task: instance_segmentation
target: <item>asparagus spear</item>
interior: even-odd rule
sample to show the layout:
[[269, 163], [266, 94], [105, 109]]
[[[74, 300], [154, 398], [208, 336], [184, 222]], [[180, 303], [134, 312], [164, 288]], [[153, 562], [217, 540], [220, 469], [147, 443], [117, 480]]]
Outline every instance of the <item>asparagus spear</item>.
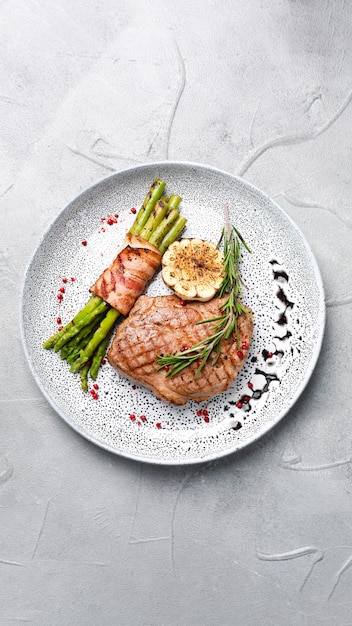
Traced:
[[89, 363], [86, 363], [81, 369], [80, 373], [81, 387], [83, 391], [88, 391], [88, 379], [89, 367], [90, 367]]
[[[97, 296], [91, 296], [88, 302], [64, 328], [44, 342], [43, 347], [57, 352], [61, 351], [61, 357], [71, 364], [70, 372], [80, 372], [81, 384], [83, 390], [88, 390], [88, 373], [95, 380], [110, 339], [114, 325], [121, 313]], [[166, 183], [160, 179], [155, 179], [130, 230], [130, 234], [137, 234], [146, 240], [154, 244], [163, 253], [166, 249], [178, 236], [186, 224], [186, 219], [181, 217], [177, 210], [182, 198], [175, 194], [167, 198], [164, 194]]]
[[187, 221], [185, 217], [179, 216], [176, 220], [172, 225], [171, 229], [167, 231], [163, 238], [158, 246], [160, 252], [163, 254], [166, 250], [177, 238], [184, 228]]
[[66, 326], [61, 330], [44, 342], [43, 346], [45, 349], [49, 349], [54, 348], [58, 340], [62, 338], [65, 334], [68, 331], [74, 326], [79, 323], [85, 316], [93, 311], [101, 302], [101, 298], [97, 296], [91, 296], [88, 302]]
[[80, 350], [83, 342], [97, 329], [105, 314], [103, 313], [96, 318], [89, 324], [85, 326], [80, 330], [78, 334], [65, 344], [61, 350], [60, 355], [61, 359], [67, 360], [73, 353]]
[[177, 219], [179, 215], [177, 209], [172, 209], [166, 216], [159, 225], [152, 233], [148, 241], [158, 248], [161, 243], [163, 238]]
[[112, 327], [110, 331], [106, 336], [101, 342], [97, 348], [95, 353], [92, 359], [90, 368], [89, 372], [91, 377], [94, 381], [96, 380], [101, 363], [104, 357], [109, 344], [113, 329]]
[[86, 325], [91, 323], [98, 316], [109, 308], [109, 305], [104, 301], [100, 298], [100, 302], [96, 308], [92, 311], [79, 319], [76, 323], [71, 325], [69, 329], [56, 341], [54, 347], [54, 351], [57, 352], [71, 339], [77, 335], [82, 328]]
[[137, 215], [135, 222], [130, 230], [131, 234], [138, 235], [146, 223], [155, 206], [156, 202], [160, 199], [164, 191], [166, 184], [164, 180], [156, 179], [153, 183]]
[[70, 371], [74, 373], [80, 370], [94, 354], [99, 345], [113, 327], [120, 314], [116, 309], [110, 307], [110, 309], [100, 324], [98, 329], [95, 332], [87, 345], [81, 352], [78, 359], [71, 365]]

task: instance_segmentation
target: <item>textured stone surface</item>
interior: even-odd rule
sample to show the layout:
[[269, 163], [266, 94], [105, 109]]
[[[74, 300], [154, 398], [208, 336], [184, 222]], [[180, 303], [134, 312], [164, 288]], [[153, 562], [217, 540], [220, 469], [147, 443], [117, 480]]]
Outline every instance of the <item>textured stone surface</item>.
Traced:
[[[352, 545], [351, 498], [351, 357], [350, 352], [352, 291], [351, 126], [352, 8], [343, 0], [261, 2], [198, 0], [194, 2], [129, 1], [1, 0], [0, 5], [0, 279], [2, 298], [1, 316], [0, 525], [0, 626], [27, 622], [35, 625], [164, 626], [348, 626], [351, 622]], [[24, 269], [44, 230], [64, 206], [83, 189], [112, 172], [139, 163], [164, 159], [202, 162], [242, 176], [272, 196], [298, 224], [316, 255], [326, 289], [327, 321], [322, 353], [308, 388], [288, 415], [272, 432], [250, 448], [215, 463], [179, 468], [148, 466], [111, 455], [81, 438], [53, 412], [33, 381], [22, 350], [18, 319]]]

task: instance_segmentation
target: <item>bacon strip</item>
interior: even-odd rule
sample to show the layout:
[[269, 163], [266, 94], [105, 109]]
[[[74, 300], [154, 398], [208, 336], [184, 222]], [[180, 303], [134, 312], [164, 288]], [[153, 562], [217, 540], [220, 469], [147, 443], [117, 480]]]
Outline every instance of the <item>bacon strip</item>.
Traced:
[[143, 291], [147, 283], [154, 275], [161, 262], [162, 255], [156, 247], [140, 237], [132, 234], [128, 233], [125, 238], [123, 247], [113, 262], [111, 266], [106, 269], [90, 289], [91, 292], [100, 297], [123, 315], [126, 316], [136, 301]]

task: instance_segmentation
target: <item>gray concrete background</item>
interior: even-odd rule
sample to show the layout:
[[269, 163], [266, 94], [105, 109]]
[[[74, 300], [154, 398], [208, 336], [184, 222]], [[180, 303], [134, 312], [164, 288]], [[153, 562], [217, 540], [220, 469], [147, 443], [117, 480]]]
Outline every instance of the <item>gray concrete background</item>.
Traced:
[[[40, 626], [352, 626], [351, 386], [351, 247], [352, 4], [341, 0], [253, 0], [137, 1], [1, 0], [0, 5], [0, 278], [1, 289], [0, 552], [0, 626], [27, 623]], [[326, 289], [327, 323], [321, 356], [308, 388], [284, 420], [268, 435], [246, 450], [216, 462], [189, 467], [154, 467], [113, 456], [80, 437], [55, 414], [37, 388], [22, 352], [18, 316], [24, 269], [44, 230], [67, 203], [86, 187], [114, 171], [145, 162], [165, 159], [202, 162], [242, 176], [272, 196], [298, 224], [316, 255]]]

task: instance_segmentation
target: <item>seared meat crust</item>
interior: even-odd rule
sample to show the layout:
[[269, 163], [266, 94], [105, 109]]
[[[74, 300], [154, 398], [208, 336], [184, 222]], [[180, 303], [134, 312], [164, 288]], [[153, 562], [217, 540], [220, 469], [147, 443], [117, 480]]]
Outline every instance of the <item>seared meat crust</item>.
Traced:
[[253, 332], [253, 317], [250, 309], [238, 318], [240, 345], [239, 350], [234, 336], [222, 342], [220, 357], [214, 366], [209, 360], [196, 380], [193, 376], [198, 365], [194, 364], [175, 376], [166, 377], [164, 370], [158, 370], [157, 355], [164, 355], [181, 351], [212, 334], [213, 323], [197, 325], [199, 321], [217, 316], [225, 298], [215, 298], [208, 302], [189, 302], [185, 305], [181, 305], [179, 298], [174, 295], [153, 297], [141, 296], [132, 309], [127, 319], [122, 322], [117, 331], [108, 353], [108, 361], [118, 372], [152, 390], [159, 399], [181, 406], [191, 400], [201, 402], [228, 389], [236, 378], [247, 357]]

